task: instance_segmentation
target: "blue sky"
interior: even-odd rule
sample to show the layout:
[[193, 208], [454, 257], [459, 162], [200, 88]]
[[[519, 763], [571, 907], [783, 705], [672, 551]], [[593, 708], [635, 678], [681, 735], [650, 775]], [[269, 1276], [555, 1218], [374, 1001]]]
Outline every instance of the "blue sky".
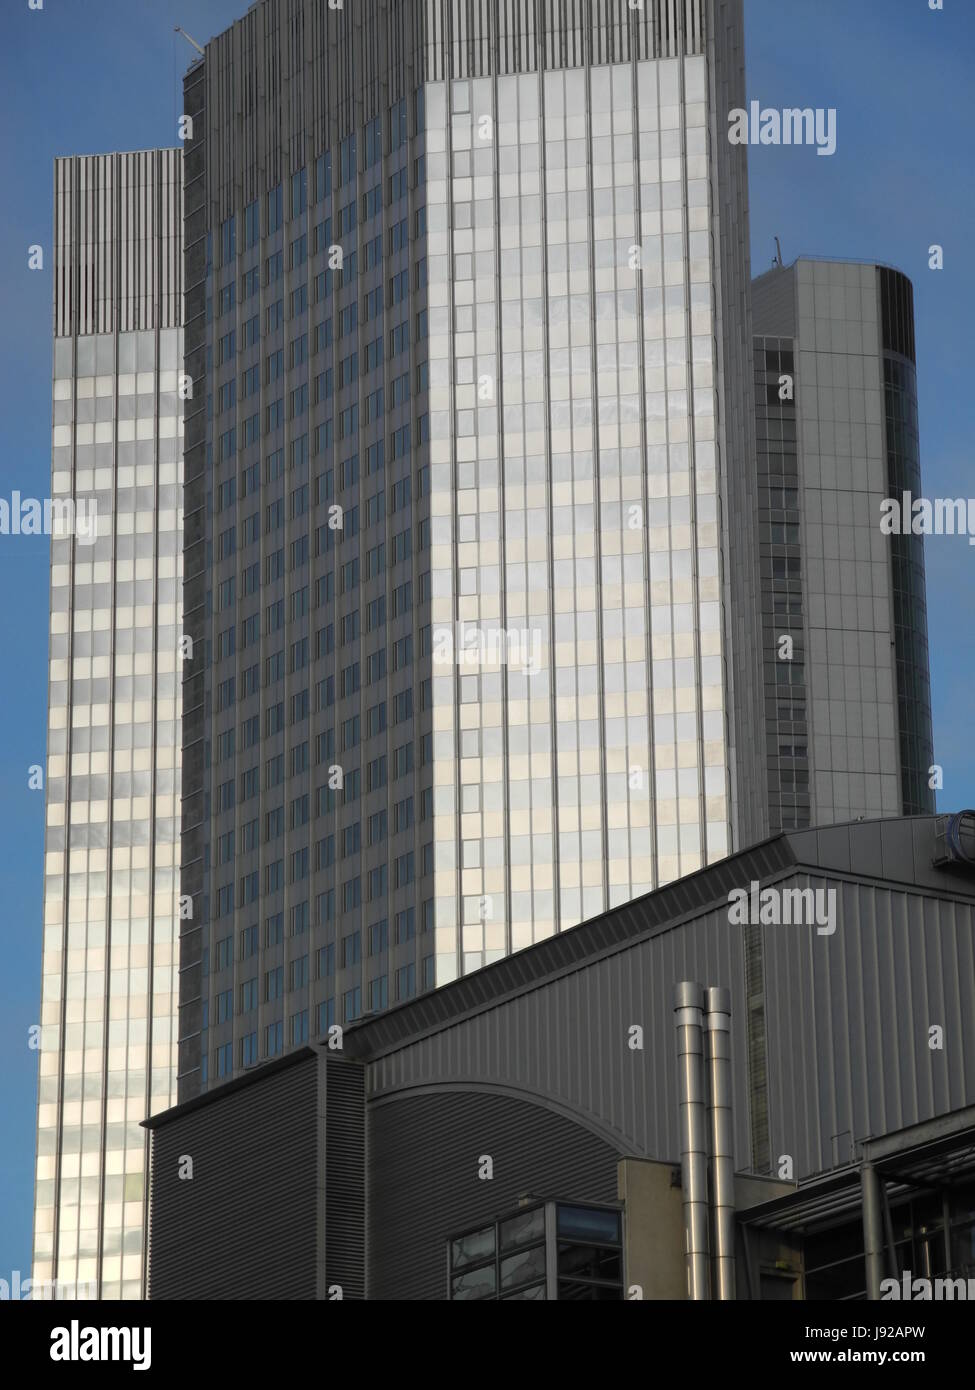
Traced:
[[[807, 149], [756, 148], [749, 151], [753, 272], [769, 268], [778, 234], [787, 263], [800, 254], [885, 261], [903, 269], [915, 283], [922, 464], [926, 496], [974, 496], [971, 443], [975, 435], [975, 400], [965, 363], [969, 359], [975, 259], [968, 251], [975, 214], [970, 141], [975, 10], [970, 0], [945, 0], [945, 12], [931, 12], [925, 0], [746, 0], [748, 95], [768, 106], [836, 107], [838, 149], [830, 159]], [[48, 0], [33, 12], [24, 0], [4, 0], [0, 31], [0, 114], [4, 135], [0, 209], [0, 294], [5, 330], [0, 336], [0, 495], [46, 496], [50, 479], [51, 243], [53, 160], [58, 156], [175, 144], [182, 72], [192, 52], [172, 28], [183, 22], [201, 43], [246, 10], [247, 0]], [[45, 761], [48, 553], [44, 538], [0, 538], [0, 711], [0, 881], [5, 903], [0, 999], [0, 1106], [0, 1277], [29, 1269], [36, 1057], [27, 1047], [28, 1030], [38, 1016], [44, 794], [27, 789], [28, 765]], [[944, 538], [927, 545], [928, 600], [937, 759], [945, 768], [944, 808], [975, 806], [975, 754], [968, 731], [975, 666], [975, 555], [962, 539]], [[48, 270], [28, 272], [27, 247], [37, 242], [46, 248]], [[945, 271], [929, 271], [926, 250], [934, 242], [945, 246]]]

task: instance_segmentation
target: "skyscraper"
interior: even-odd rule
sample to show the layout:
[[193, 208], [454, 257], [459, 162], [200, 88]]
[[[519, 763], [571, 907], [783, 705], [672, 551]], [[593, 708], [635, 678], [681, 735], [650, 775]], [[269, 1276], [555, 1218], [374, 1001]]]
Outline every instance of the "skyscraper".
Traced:
[[930, 775], [933, 759], [923, 543], [921, 536], [883, 535], [880, 508], [884, 498], [921, 494], [912, 284], [902, 273], [875, 265], [802, 259], [759, 277], [753, 285], [758, 463], [761, 491], [762, 581], [769, 806], [772, 830], [828, 824], [856, 818], [921, 814], [935, 810]]
[[317, 0], [260, 0], [186, 75], [186, 371], [195, 385], [185, 418], [185, 620], [195, 657], [184, 666], [183, 887], [194, 916], [181, 924], [180, 1098], [344, 1023], [465, 973], [723, 856], [766, 830], [762, 721], [745, 152], [727, 141], [727, 110], [743, 102], [742, 6], [736, 1], [433, 1], [332, 6]]
[[182, 408], [178, 402], [182, 309], [181, 152], [164, 150], [57, 160], [55, 172], [53, 441], [51, 498], [56, 508], [72, 503], [87, 525], [52, 535], [50, 657], [41, 1028], [33, 1271], [36, 1298], [49, 1280], [66, 1292], [80, 1285], [109, 1298], [140, 1297], [143, 1289], [147, 1203], [145, 1135], [139, 1121], [173, 1102], [176, 1093], [177, 901], [179, 887], [180, 687], [177, 672], [182, 587], [181, 486]]

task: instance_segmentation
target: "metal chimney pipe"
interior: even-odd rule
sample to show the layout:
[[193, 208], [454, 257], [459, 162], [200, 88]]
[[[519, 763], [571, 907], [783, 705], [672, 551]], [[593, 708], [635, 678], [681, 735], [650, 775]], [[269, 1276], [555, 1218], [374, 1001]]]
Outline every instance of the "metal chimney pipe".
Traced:
[[714, 1224], [716, 1296], [719, 1300], [735, 1300], [735, 1210], [730, 1043], [731, 1005], [730, 990], [712, 987], [706, 990], [705, 1045], [709, 1083], [708, 1117], [711, 1141], [711, 1195]]
[[704, 991], [699, 983], [681, 982], [674, 989], [674, 1009], [676, 1017], [681, 1141], [681, 1170], [684, 1235], [688, 1299], [705, 1301], [710, 1297], [709, 1280], [706, 1119], [704, 1093], [703, 1044], [702, 1040]]

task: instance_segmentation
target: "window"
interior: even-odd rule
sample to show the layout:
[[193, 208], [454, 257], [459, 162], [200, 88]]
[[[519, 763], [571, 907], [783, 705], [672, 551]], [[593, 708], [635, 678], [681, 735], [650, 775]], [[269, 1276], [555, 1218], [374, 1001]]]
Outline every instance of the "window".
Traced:
[[283, 200], [282, 187], [280, 183], [276, 188], [270, 190], [266, 196], [267, 202], [267, 234], [271, 235], [280, 229], [283, 219]]
[[305, 211], [307, 206], [307, 170], [303, 168], [291, 176], [291, 215], [292, 219], [300, 217]]
[[395, 916], [395, 941], [398, 946], [415, 938], [415, 908], [410, 908], [397, 912]]
[[[549, 1202], [512, 1213], [495, 1222], [449, 1240], [449, 1297], [453, 1300], [546, 1300], [549, 1285], [554, 1282], [559, 1300], [623, 1301], [621, 1212], [612, 1208], [578, 1207]], [[557, 1268], [549, 1270], [547, 1248], [553, 1249]]]

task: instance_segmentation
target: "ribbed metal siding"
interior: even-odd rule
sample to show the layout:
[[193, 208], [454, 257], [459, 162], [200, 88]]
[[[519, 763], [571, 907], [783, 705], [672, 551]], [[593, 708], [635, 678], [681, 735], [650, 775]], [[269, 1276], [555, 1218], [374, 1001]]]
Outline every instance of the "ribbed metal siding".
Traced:
[[172, 328], [182, 326], [182, 177], [180, 149], [167, 149], [56, 159], [55, 168], [54, 317], [56, 337]]
[[[455, 1025], [444, 1028], [367, 1065], [369, 1100], [416, 1085], [474, 1081], [550, 1097], [570, 1108], [618, 1145], [620, 1152], [672, 1161], [679, 1155], [677, 1070], [671, 990], [677, 980], [692, 979], [731, 989], [734, 1001], [732, 1052], [735, 1069], [735, 1151], [738, 1167], [748, 1167], [751, 1159], [747, 1097], [742, 1080], [746, 1046], [742, 998], [742, 931], [728, 926], [726, 907], [611, 955]], [[643, 1051], [629, 1049], [630, 1025], [644, 1028]]]
[[[149, 1254], [149, 1298], [156, 1299], [314, 1299], [316, 1295], [318, 1129], [316, 1096], [318, 1058], [310, 1055], [243, 1088], [230, 1091], [152, 1131]], [[191, 1155], [194, 1167], [193, 1180], [178, 1179], [179, 1156]]]
[[344, 1300], [365, 1298], [365, 1222], [366, 1206], [364, 1073], [360, 1066], [328, 1055], [324, 1070], [326, 1094], [324, 1189], [325, 1217], [325, 1286], [321, 1296], [328, 1298], [328, 1289], [340, 1286]]
[[[763, 927], [770, 1083], [770, 1122], [773, 1165], [780, 1154], [793, 1156], [797, 1178], [850, 1159], [856, 1141], [908, 1126], [975, 1101], [975, 905], [836, 880], [838, 929], [830, 938], [783, 928]], [[944, 1028], [944, 1051], [929, 1050], [927, 1029], [936, 1024]], [[823, 888], [823, 879], [809, 878], [801, 882]]]
[[[485, 1093], [442, 1092], [408, 1097], [371, 1107], [368, 1120], [369, 1166], [369, 1299], [434, 1300], [446, 1298], [446, 1243], [449, 1237], [505, 1213], [524, 1194], [606, 1203], [617, 1199], [617, 1153], [613, 1147], [559, 1115], [517, 1099]], [[478, 1179], [478, 1161], [483, 1154], [493, 1159], [493, 1179]]]

